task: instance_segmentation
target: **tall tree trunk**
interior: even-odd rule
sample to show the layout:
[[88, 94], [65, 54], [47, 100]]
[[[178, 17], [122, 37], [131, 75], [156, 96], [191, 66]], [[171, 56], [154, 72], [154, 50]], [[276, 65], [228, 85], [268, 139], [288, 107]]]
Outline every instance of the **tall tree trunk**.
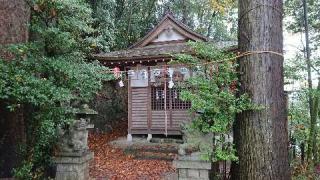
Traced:
[[182, 0], [182, 6], [181, 4], [182, 8], [182, 21], [181, 22], [185, 24], [187, 24], [187, 21], [188, 17], [187, 19], [188, 13], [187, 8], [187, 4], [186, 0]]
[[308, 14], [308, 8], [306, 0], [303, 0], [304, 20], [305, 37], [306, 45], [305, 43], [306, 59], [307, 66], [308, 80], [308, 91], [309, 89], [308, 96], [309, 105], [310, 119], [310, 132], [308, 140], [307, 153], [307, 159], [310, 163], [312, 160], [312, 154], [317, 152], [316, 151], [315, 141], [316, 133], [316, 115], [313, 109], [314, 105], [312, 93], [312, 84], [311, 65], [311, 55], [309, 37], [309, 26], [307, 14]]
[[293, 138], [292, 145], [293, 145], [292, 156], [292, 160], [296, 160], [297, 156], [296, 155], [296, 140], [297, 139]]
[[210, 23], [208, 24], [207, 33], [207, 37], [210, 38], [213, 24], [214, 19], [216, 15], [216, 12], [213, 12], [210, 19]]
[[[29, 18], [30, 11], [26, 8], [27, 6], [24, 0], [0, 0], [0, 45], [6, 45], [14, 43], [20, 43], [27, 42], [28, 38], [28, 34], [27, 25]], [[12, 58], [12, 54], [10, 54], [6, 52], [0, 47], [0, 57], [1, 57], [8, 60]]]
[[[313, 105], [313, 109], [312, 107], [313, 118], [314, 118], [312, 122], [313, 123], [312, 126], [314, 126], [312, 140], [312, 151], [314, 162], [314, 163], [318, 163], [319, 157], [318, 159], [318, 154], [317, 137], [317, 128], [316, 126], [318, 117], [319, 107], [319, 95], [316, 95], [312, 97], [314, 98]], [[317, 92], [319, 92], [320, 90], [320, 78], [318, 78]], [[310, 133], [311, 135], [311, 132]]]
[[301, 155], [301, 164], [304, 164], [305, 162], [305, 143], [301, 143], [300, 145]]
[[[285, 99], [283, 73], [283, 57], [273, 53], [263, 53], [259, 54], [253, 54], [239, 59], [239, 69], [241, 73], [239, 79], [241, 84], [240, 93], [247, 93], [255, 104], [263, 107], [263, 110], [247, 111], [237, 115], [234, 127], [234, 136], [237, 153], [239, 160], [238, 164], [234, 163], [232, 167], [232, 178], [236, 180], [284, 180], [291, 179], [289, 170], [288, 151], [287, 113]], [[282, 21], [283, 17], [283, 4], [282, 0], [241, 0], [239, 3], [239, 49], [241, 52], [254, 51], [272, 51], [282, 53], [283, 49]]]
[[[18, 151], [19, 145], [23, 145], [26, 140], [23, 112], [22, 108], [17, 108], [15, 112], [10, 112], [7, 108], [6, 102], [0, 100], [0, 178], [12, 176], [12, 172], [13, 168], [17, 167], [21, 159]], [[0, 0], [0, 45], [7, 45], [17, 43], [23, 43], [28, 41], [28, 25], [30, 14], [29, 8], [28, 7], [24, 0]], [[9, 60], [13, 58], [12, 54], [6, 52], [2, 49], [0, 49], [0, 57], [6, 60]]]

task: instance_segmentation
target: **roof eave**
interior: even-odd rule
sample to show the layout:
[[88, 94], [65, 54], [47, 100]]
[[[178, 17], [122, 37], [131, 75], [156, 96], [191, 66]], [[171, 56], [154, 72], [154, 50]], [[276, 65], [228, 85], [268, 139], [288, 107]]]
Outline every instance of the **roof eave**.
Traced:
[[154, 55], [142, 56], [126, 57], [111, 57], [99, 56], [95, 56], [94, 54], [93, 58], [98, 60], [101, 61], [126, 61], [139, 60], [143, 60], [150, 59], [148, 60], [159, 59], [163, 59], [172, 58], [175, 56], [173, 55], [168, 54], [166, 55]]

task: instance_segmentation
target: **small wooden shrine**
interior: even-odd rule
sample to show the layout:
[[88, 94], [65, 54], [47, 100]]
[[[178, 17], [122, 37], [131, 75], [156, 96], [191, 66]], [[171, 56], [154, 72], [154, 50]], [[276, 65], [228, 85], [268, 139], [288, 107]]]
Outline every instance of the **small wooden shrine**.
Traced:
[[191, 106], [190, 102], [185, 102], [180, 99], [180, 90], [178, 84], [184, 81], [193, 74], [187, 67], [179, 66], [171, 66], [167, 63], [172, 60], [175, 54], [188, 53], [192, 54], [192, 48], [186, 43], [189, 41], [207, 41], [207, 38], [191, 30], [186, 26], [175, 19], [168, 13], [154, 29], [139, 41], [126, 50], [117, 51], [108, 53], [94, 54], [94, 58], [99, 60], [103, 64], [114, 69], [114, 73], [120, 72], [124, 72], [128, 80], [127, 87], [128, 85], [128, 139], [130, 142], [133, 134], [148, 134], [149, 140], [153, 134], [181, 135], [181, 123], [191, 121], [191, 116], [188, 110]]

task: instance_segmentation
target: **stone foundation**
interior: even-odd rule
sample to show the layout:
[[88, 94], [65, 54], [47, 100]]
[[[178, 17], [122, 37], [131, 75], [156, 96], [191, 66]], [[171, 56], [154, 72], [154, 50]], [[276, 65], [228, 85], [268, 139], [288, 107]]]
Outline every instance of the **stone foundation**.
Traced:
[[177, 169], [178, 177], [179, 180], [209, 180], [211, 176], [212, 163], [207, 161], [204, 161], [200, 159], [200, 155], [197, 153], [187, 156], [179, 156], [179, 158], [178, 159], [173, 161], [173, 166]]
[[94, 153], [92, 152], [88, 152], [81, 156], [74, 156], [70, 155], [68, 156], [64, 156], [54, 157], [54, 161], [57, 166], [56, 176], [55, 179], [58, 180], [88, 180], [89, 178], [89, 162], [93, 159], [94, 155]]

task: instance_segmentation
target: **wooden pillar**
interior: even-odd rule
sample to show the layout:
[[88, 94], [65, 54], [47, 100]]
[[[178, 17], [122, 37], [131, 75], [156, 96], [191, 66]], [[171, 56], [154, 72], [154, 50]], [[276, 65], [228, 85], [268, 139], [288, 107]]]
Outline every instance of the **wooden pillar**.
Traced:
[[128, 78], [128, 134], [127, 139], [128, 141], [132, 141], [132, 137], [131, 133], [132, 134], [131, 130], [132, 126], [132, 90], [131, 85], [130, 78]]
[[[152, 116], [151, 112], [152, 114], [151, 110], [152, 112], [151, 105], [151, 88], [150, 79], [151, 75], [150, 71], [150, 67], [147, 68], [147, 69], [149, 73], [148, 74], [148, 85], [147, 89], [148, 87], [147, 94], [148, 92], [147, 98], [148, 96], [147, 103], [147, 116], [148, 132], [148, 136], [149, 136], [153, 133], [151, 131], [152, 121]], [[148, 137], [149, 140], [150, 137]]]

